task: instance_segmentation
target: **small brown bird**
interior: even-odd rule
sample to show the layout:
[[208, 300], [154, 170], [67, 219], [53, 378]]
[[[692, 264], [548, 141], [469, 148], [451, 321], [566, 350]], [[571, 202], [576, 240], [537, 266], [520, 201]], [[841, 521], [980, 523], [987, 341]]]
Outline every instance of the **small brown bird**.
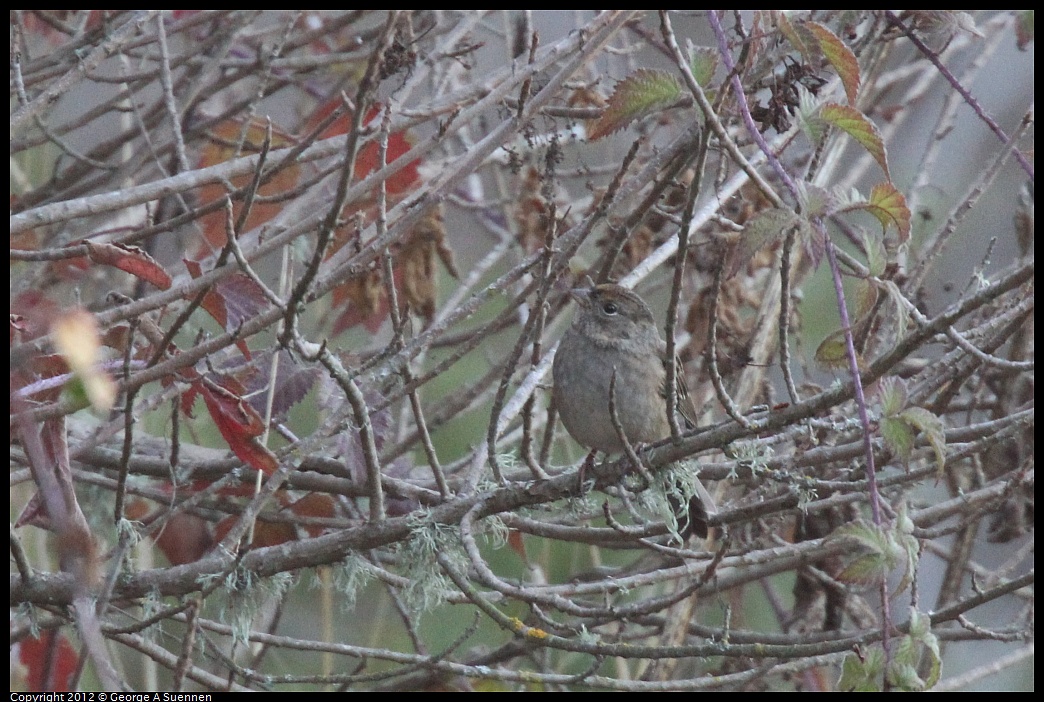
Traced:
[[[553, 365], [553, 397], [558, 413], [570, 435], [580, 444], [608, 454], [623, 452], [624, 445], [613, 425], [609, 408], [610, 384], [615, 370], [615, 401], [617, 417], [629, 443], [635, 444], [655, 442], [670, 436], [666, 398], [665, 342], [660, 336], [650, 308], [637, 294], [616, 284], [603, 284], [590, 288], [577, 288], [570, 293], [581, 307], [560, 343]], [[684, 537], [693, 534], [705, 539], [708, 532], [708, 515], [716, 512], [713, 499], [697, 479], [697, 494], [690, 500], [688, 514], [679, 515], [680, 531]], [[678, 376], [678, 410], [684, 426], [694, 427], [696, 414], [682, 378]]]

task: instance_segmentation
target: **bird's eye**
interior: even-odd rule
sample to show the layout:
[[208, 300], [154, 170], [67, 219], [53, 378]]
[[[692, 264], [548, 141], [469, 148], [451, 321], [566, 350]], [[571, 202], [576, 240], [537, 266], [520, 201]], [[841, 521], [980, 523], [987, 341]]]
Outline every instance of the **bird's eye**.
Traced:
[[602, 308], [604, 312], [608, 315], [615, 315], [618, 311], [618, 305], [614, 302], [605, 302]]

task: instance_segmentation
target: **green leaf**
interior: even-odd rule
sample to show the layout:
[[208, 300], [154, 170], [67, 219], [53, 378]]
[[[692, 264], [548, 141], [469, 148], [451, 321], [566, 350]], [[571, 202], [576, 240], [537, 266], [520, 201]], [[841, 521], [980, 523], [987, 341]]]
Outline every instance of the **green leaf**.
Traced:
[[915, 433], [907, 423], [896, 417], [884, 417], [880, 422], [881, 434], [888, 449], [895, 453], [904, 465], [909, 461], [915, 442]]
[[[930, 630], [931, 618], [910, 607], [909, 633], [896, 639], [891, 652], [892, 656], [888, 673], [889, 683], [897, 689], [905, 691], [922, 691], [936, 685], [941, 671], [941, 660], [937, 638]], [[918, 671], [922, 669], [927, 669], [927, 679], [922, 679]], [[927, 666], [922, 665], [927, 656]]]
[[726, 269], [726, 277], [730, 278], [742, 269], [758, 250], [785, 237], [788, 232], [795, 229], [802, 232], [810, 228], [808, 222], [792, 210], [784, 208], [770, 208], [759, 213], [747, 222], [743, 232], [730, 252]]
[[91, 400], [82, 377], [74, 374], [63, 389], [63, 401], [68, 402], [75, 412], [91, 406]]
[[878, 299], [878, 291], [877, 287], [873, 281], [865, 279], [860, 279], [857, 284], [855, 292], [855, 303], [853, 327], [859, 329], [865, 325], [874, 309]]
[[815, 22], [807, 22], [805, 25], [818, 42], [819, 47], [830, 64], [840, 77], [850, 104], [855, 105], [861, 81], [857, 57], [833, 32], [823, 25]]
[[915, 428], [921, 431], [932, 447], [936, 457], [937, 469], [937, 477], [941, 477], [945, 468], [945, 437], [943, 423], [936, 415], [921, 407], [910, 407], [902, 412], [901, 418]]
[[904, 500], [899, 506], [893, 532], [895, 546], [906, 556], [905, 571], [900, 581], [892, 594], [892, 598], [896, 597], [907, 589], [912, 582], [915, 573], [920, 552], [920, 542], [913, 534], [915, 526], [909, 515], [908, 505]]
[[840, 539], [851, 540], [863, 547], [879, 551], [885, 550], [888, 546], [887, 539], [880, 528], [863, 520], [859, 519], [844, 525], [835, 530], [830, 539]]
[[840, 201], [836, 194], [826, 189], [807, 182], [801, 181], [798, 188], [798, 194], [801, 212], [807, 218], [826, 217], [836, 212], [840, 205]]
[[705, 88], [710, 85], [718, 64], [719, 56], [718, 51], [710, 47], [690, 47], [690, 68], [697, 82], [700, 86]]
[[905, 243], [909, 238], [911, 226], [911, 214], [906, 202], [905, 196], [895, 188], [891, 182], [882, 182], [873, 187], [868, 205], [868, 209], [881, 223], [886, 230], [889, 224], [895, 224], [898, 230], [901, 243]]
[[819, 115], [826, 123], [840, 129], [853, 138], [865, 148], [884, 170], [886, 176], [890, 178], [887, 160], [887, 155], [883, 140], [875, 124], [857, 109], [848, 106], [835, 103], [825, 103], [820, 108]]
[[884, 666], [884, 656], [883, 651], [878, 645], [862, 652], [862, 657], [854, 653], [846, 657], [842, 666], [842, 672], [837, 685], [838, 691], [855, 692], [882, 692], [882, 686]]
[[820, 100], [801, 84], [797, 84], [798, 98], [798, 108], [795, 117], [811, 144], [818, 144], [825, 134], [828, 126], [820, 114]]
[[845, 583], [870, 584], [879, 582], [904, 560], [907, 553], [896, 540], [896, 534], [882, 527], [878, 527], [863, 520], [858, 520], [838, 528], [830, 537], [832, 541], [838, 539], [853, 547], [853, 557], [837, 576], [838, 580]]
[[864, 247], [867, 257], [867, 265], [870, 275], [877, 277], [883, 275], [887, 267], [889, 261], [887, 252], [884, 243], [884, 237], [875, 235], [873, 236], [865, 234], [862, 237]]
[[815, 48], [818, 42], [816, 38], [809, 30], [809, 23], [801, 21], [791, 22], [785, 13], [780, 11], [771, 11], [772, 16], [780, 32], [787, 40], [802, 56], [808, 63], [817, 59]]
[[941, 672], [941, 656], [938, 639], [931, 631], [931, 618], [912, 607], [910, 607], [910, 631], [909, 635], [911, 639], [921, 644], [921, 653], [922, 661], [926, 655], [928, 659], [928, 674], [924, 682], [924, 689], [930, 689], [938, 682]]
[[916, 666], [901, 662], [893, 659], [889, 667], [888, 678], [893, 689], [904, 691], [919, 691], [924, 689], [924, 683], [918, 675]]
[[1027, 47], [1034, 37], [1034, 10], [1024, 10], [1017, 15], [1016, 30], [1017, 46], [1020, 51], [1025, 51]]
[[888, 561], [882, 553], [867, 553], [853, 559], [837, 574], [836, 579], [843, 583], [850, 584], [869, 585], [880, 582], [892, 570]]
[[[818, 346], [814, 355], [816, 362], [826, 369], [844, 369], [848, 367], [847, 347], [843, 328], [830, 333]], [[856, 358], [859, 367], [863, 368], [863, 358], [857, 351]]]
[[649, 69], [638, 69], [625, 79], [618, 82], [605, 110], [590, 132], [589, 139], [596, 140], [608, 135], [644, 117], [666, 108], [677, 102], [682, 94], [682, 89], [677, 79], [671, 74], [665, 71]]
[[906, 382], [902, 379], [895, 376], [889, 376], [881, 379], [879, 384], [880, 390], [880, 399], [883, 415], [887, 417], [893, 417], [897, 415], [907, 406], [908, 400], [908, 393]]

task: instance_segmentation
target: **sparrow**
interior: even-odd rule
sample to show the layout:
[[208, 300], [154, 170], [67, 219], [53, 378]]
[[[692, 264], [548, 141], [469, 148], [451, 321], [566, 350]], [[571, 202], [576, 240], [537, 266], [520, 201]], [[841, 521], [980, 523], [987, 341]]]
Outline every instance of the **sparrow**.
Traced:
[[[634, 292], [614, 283], [572, 290], [571, 295], [580, 307], [559, 345], [553, 364], [553, 398], [558, 414], [570, 435], [583, 446], [609, 454], [623, 453], [625, 446], [612, 422], [609, 404], [611, 383], [615, 372], [615, 398], [616, 414], [628, 442], [633, 445], [651, 443], [671, 436], [666, 399], [666, 344], [661, 337], [649, 306]], [[709, 515], [717, 512], [713, 500], [697, 478], [695, 495], [690, 499], [688, 513], [679, 515], [679, 531], [684, 538], [694, 534], [702, 539], [707, 537]], [[676, 384], [678, 414], [683, 427], [694, 428], [697, 414], [680, 375]]]

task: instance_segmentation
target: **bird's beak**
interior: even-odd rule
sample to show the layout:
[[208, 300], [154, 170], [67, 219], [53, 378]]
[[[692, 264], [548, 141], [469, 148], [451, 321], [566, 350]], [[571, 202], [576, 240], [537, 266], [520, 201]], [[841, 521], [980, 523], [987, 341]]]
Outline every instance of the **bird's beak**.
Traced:
[[592, 288], [575, 288], [570, 291], [570, 295], [577, 303], [583, 307], [590, 305], [590, 296], [593, 290]]
[[571, 297], [584, 308], [590, 306], [591, 296], [597, 286], [589, 275], [585, 275], [582, 281], [582, 287], [573, 288], [570, 292]]

